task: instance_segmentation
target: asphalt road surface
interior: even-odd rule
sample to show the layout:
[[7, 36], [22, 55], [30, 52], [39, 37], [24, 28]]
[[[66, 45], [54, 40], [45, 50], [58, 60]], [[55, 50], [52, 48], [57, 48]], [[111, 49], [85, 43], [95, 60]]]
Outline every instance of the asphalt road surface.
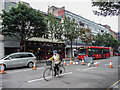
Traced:
[[[67, 66], [65, 66], [65, 72], [64, 76], [60, 78], [58, 77], [53, 77], [52, 80], [48, 81], [45, 81], [43, 78], [43, 74], [44, 70], [48, 67], [43, 63], [37, 64], [37, 70], [32, 70], [31, 68], [27, 68], [23, 67], [21, 68], [9, 69], [5, 71], [6, 73], [7, 74], [0, 75], [0, 89], [1, 87], [4, 88], [118, 88], [118, 84], [120, 83], [116, 83], [119, 81], [118, 76], [118, 67], [120, 67], [120, 64], [118, 64], [118, 56], [114, 57], [113, 57], [106, 59], [102, 59], [98, 60], [98, 67], [88, 67], [86, 63], [86, 65], [81, 65], [80, 63], [77, 65], [69, 65], [69, 61], [65, 62], [67, 63]], [[110, 60], [112, 60], [113, 68], [109, 68], [109, 64]]]

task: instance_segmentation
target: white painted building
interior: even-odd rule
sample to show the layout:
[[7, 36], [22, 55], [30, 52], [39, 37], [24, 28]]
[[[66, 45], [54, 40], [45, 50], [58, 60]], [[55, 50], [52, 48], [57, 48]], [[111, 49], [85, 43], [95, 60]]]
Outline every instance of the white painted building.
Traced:
[[[16, 6], [19, 1], [20, 0], [0, 0], [0, 32], [1, 34], [2, 28], [2, 20], [1, 16], [2, 14], [2, 10], [4, 10], [9, 11], [12, 6], [15, 7], [16, 7]], [[5, 49], [10, 47], [11, 46], [12, 47], [17, 46], [18, 42], [16, 45], [16, 43], [14, 44], [10, 44], [14, 42], [14, 39], [10, 41], [10, 39], [9, 41], [10, 37], [4, 37], [4, 36], [0, 34], [0, 54], [0, 58], [4, 56], [5, 54]]]

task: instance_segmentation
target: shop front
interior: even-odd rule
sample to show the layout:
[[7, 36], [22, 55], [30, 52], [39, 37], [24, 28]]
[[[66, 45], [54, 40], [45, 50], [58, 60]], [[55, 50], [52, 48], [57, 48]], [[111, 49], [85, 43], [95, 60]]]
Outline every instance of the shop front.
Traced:
[[54, 41], [53, 43], [50, 41], [38, 39], [39, 40], [33, 40], [35, 41], [31, 40], [26, 42], [26, 50], [27, 52], [31, 52], [34, 53], [34, 54], [37, 58], [37, 60], [46, 60], [50, 58], [53, 54], [53, 52], [52, 54], [53, 50], [57, 50], [58, 53], [61, 54], [61, 55], [64, 59], [65, 55], [65, 44], [63, 43], [59, 43]]

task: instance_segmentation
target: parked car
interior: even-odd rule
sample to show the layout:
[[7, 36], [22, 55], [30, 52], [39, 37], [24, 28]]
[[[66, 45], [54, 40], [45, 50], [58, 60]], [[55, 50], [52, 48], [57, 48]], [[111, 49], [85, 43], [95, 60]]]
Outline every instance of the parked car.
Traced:
[[115, 57], [116, 56], [120, 56], [120, 52], [114, 52]]
[[25, 52], [19, 52], [17, 53], [13, 53], [4, 57], [1, 59], [0, 60], [0, 65], [2, 65], [3, 63], [5, 70], [6, 68], [19, 67], [26, 66], [30, 68], [32, 68], [35, 60], [35, 64], [37, 62], [36, 59], [35, 55], [33, 53]]

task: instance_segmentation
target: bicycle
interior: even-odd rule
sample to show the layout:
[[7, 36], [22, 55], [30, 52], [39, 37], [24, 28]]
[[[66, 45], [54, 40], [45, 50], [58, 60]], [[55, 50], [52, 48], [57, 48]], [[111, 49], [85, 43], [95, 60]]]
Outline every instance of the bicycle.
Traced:
[[[53, 78], [54, 74], [54, 67], [52, 63], [52, 61], [46, 61], [46, 65], [51, 67], [46, 68], [46, 69], [43, 74], [43, 78], [47, 81], [51, 80]], [[58, 77], [62, 77], [64, 75], [65, 71], [65, 68], [62, 63], [61, 65], [59, 65]]]

